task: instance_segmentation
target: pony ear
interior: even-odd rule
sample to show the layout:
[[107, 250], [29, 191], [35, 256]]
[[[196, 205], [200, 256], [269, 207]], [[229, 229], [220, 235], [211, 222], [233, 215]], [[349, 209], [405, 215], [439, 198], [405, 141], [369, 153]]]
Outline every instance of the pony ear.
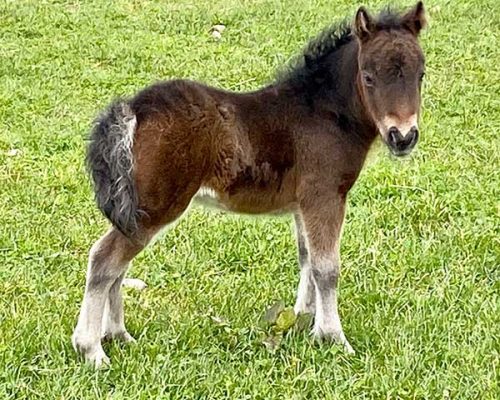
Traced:
[[375, 32], [375, 24], [373, 19], [364, 7], [360, 7], [357, 12], [355, 17], [354, 28], [354, 32], [361, 42], [368, 40], [371, 35]]
[[419, 1], [414, 8], [413, 8], [407, 13], [402, 17], [402, 21], [403, 25], [409, 29], [416, 37], [420, 32], [427, 24], [425, 15], [425, 11], [424, 6], [422, 1]]

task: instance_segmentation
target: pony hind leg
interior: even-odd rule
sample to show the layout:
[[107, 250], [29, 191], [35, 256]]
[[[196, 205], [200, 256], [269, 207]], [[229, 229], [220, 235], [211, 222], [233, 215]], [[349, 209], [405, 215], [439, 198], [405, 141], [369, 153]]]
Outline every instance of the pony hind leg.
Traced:
[[102, 330], [101, 337], [105, 340], [117, 339], [124, 342], [130, 342], [134, 343], [135, 339], [129, 334], [125, 326], [123, 300], [121, 292], [121, 287], [130, 287], [139, 290], [144, 290], [147, 286], [145, 282], [139, 279], [133, 278], [125, 278], [126, 272], [129, 268], [127, 267], [124, 273], [117, 278], [110, 288], [108, 298], [106, 302], [102, 324]]
[[117, 339], [126, 342], [135, 342], [135, 340], [128, 332], [125, 327], [124, 316], [123, 299], [121, 293], [121, 288], [128, 266], [127, 266], [124, 271], [115, 281], [112, 285], [109, 290], [108, 298], [106, 302], [103, 316], [101, 334], [102, 338], [106, 340]]
[[106, 302], [103, 316], [101, 334], [102, 339], [107, 340], [115, 339], [127, 343], [135, 343], [136, 341], [133, 337], [127, 330], [125, 326], [123, 298], [121, 291], [121, 287], [127, 287], [139, 290], [144, 290], [148, 285], [140, 279], [134, 278], [125, 278], [127, 272], [130, 266], [130, 261], [125, 268], [123, 273], [118, 277], [112, 285], [109, 290], [108, 298]]
[[103, 364], [109, 363], [109, 359], [105, 354], [101, 344], [101, 337], [114, 338], [129, 342], [135, 341], [125, 328], [124, 320], [123, 301], [120, 291], [128, 267], [131, 261], [151, 240], [160, 230], [170, 227], [178, 220], [188, 207], [196, 189], [193, 193], [185, 191], [179, 196], [176, 202], [160, 212], [155, 214], [154, 222], [136, 234], [141, 240], [130, 240], [114, 227], [95, 243], [90, 252], [85, 292], [80, 314], [72, 339], [74, 349], [82, 354], [88, 362], [98, 367]]
[[85, 292], [78, 321], [72, 337], [73, 348], [85, 357], [86, 361], [98, 367], [103, 364], [109, 363], [109, 359], [105, 354], [101, 344], [101, 336], [103, 329], [103, 319], [107, 302], [109, 311], [106, 318], [107, 330], [109, 326], [109, 321], [112, 321], [112, 327], [114, 335], [120, 335], [125, 339], [129, 339], [123, 324], [123, 309], [121, 296], [119, 290], [123, 277], [131, 259], [144, 248], [145, 244], [139, 244], [130, 240], [115, 228], [112, 228], [92, 246], [89, 257], [89, 263], [87, 272]]

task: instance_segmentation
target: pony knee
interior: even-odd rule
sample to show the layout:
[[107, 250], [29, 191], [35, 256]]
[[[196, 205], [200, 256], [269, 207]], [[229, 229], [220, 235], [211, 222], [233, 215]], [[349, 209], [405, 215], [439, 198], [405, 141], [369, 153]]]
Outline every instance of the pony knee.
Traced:
[[313, 266], [311, 272], [316, 286], [320, 292], [330, 289], [335, 289], [338, 284], [340, 268], [338, 263], [332, 261]]

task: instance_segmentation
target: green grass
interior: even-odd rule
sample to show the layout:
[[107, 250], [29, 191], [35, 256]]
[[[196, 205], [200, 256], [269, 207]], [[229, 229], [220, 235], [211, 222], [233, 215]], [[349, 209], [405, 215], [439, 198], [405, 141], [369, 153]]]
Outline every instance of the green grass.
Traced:
[[[298, 280], [296, 254], [290, 218], [241, 218], [195, 209], [171, 232], [137, 258], [131, 274], [149, 282], [145, 292], [125, 291], [127, 326], [138, 341], [137, 346], [105, 345], [113, 366], [97, 372], [79, 362], [69, 343], [82, 296], [88, 249], [108, 226], [95, 207], [83, 164], [86, 136], [93, 116], [116, 95], [128, 95], [156, 80], [183, 76], [234, 90], [251, 90], [263, 85], [322, 27], [343, 16], [352, 15], [357, 7], [347, 0], [237, 1], [233, 0], [177, 1], [0, 1], [0, 399], [151, 399], [155, 398], [314, 399], [376, 398], [499, 399], [500, 256], [499, 251], [500, 55], [498, 50], [500, 3], [494, 0], [427, 1], [431, 27], [421, 37], [427, 60], [421, 142], [418, 151], [407, 161], [392, 160], [384, 149], [376, 151], [352, 192], [342, 247], [343, 264], [340, 309], [345, 331], [357, 354], [349, 358], [336, 346], [314, 344], [307, 334], [287, 334], [276, 352], [269, 352], [262, 344], [258, 321], [265, 308], [278, 298], [292, 306]], [[220, 43], [211, 38], [210, 27], [219, 22], [228, 26]], [[227, 326], [216, 325], [211, 317], [225, 318]], [[385, 4], [381, 1], [366, 1], [374, 10]]]

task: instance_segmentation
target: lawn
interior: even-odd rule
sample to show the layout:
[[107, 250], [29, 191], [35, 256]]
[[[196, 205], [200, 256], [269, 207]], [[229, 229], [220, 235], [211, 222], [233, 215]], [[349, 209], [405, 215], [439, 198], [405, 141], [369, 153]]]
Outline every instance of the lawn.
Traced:
[[[69, 1], [0, 1], [0, 399], [141, 399], [220, 398], [243, 399], [422, 399], [499, 399], [500, 343], [500, 176], [500, 105], [499, 2], [495, 0], [427, 1], [430, 25], [421, 38], [427, 61], [420, 148], [404, 161], [392, 159], [381, 145], [374, 151], [352, 193], [342, 245], [343, 265], [339, 307], [346, 334], [357, 353], [349, 357], [338, 346], [314, 343], [307, 333], [289, 332], [273, 352], [263, 345], [259, 319], [268, 306], [280, 298], [292, 306], [298, 280], [296, 252], [290, 217], [243, 218], [195, 208], [177, 226], [136, 259], [131, 274], [149, 283], [147, 291], [125, 290], [127, 326], [138, 341], [136, 345], [106, 344], [105, 349], [112, 360], [112, 367], [97, 372], [81, 363], [69, 343], [82, 297], [88, 249], [108, 226], [96, 207], [83, 163], [88, 130], [93, 117], [116, 95], [128, 95], [157, 80], [183, 76], [238, 91], [253, 90], [269, 82], [321, 28], [356, 11], [356, 3], [346, 0]], [[213, 38], [210, 27], [221, 22], [226, 26], [220, 41]], [[384, 1], [365, 1], [373, 10], [382, 7]]]

